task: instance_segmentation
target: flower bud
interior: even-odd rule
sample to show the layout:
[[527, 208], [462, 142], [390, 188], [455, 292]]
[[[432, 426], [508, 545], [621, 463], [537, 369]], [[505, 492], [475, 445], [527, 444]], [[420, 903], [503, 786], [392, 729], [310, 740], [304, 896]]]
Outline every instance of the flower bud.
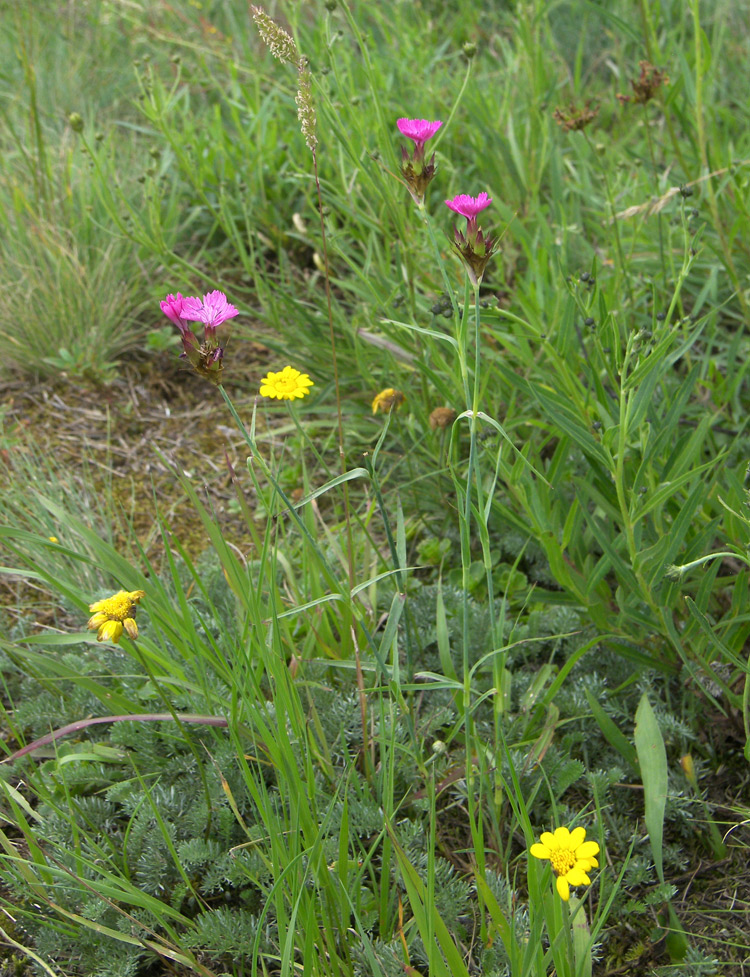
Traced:
[[691, 754], [684, 754], [680, 760], [680, 764], [685, 775], [688, 781], [694, 789], [698, 790], [698, 784], [693, 759]]
[[84, 122], [82, 116], [76, 112], [72, 112], [68, 114], [68, 121], [74, 132], [81, 133], [84, 126]]

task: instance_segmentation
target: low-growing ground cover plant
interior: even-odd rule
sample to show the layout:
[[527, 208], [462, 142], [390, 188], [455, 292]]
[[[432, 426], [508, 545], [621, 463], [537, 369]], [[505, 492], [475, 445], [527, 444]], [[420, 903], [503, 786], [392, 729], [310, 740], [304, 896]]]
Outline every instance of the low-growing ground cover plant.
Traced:
[[[737, 70], [745, 52], [742, 13], [724, 4], [578, 4], [329, 3], [259, 8], [232, 3], [70, 4], [59, 32], [16, 12], [6, 106], [8, 254], [36, 268], [38, 226], [78, 236], [79, 248], [102, 233], [123, 260], [120, 332], [68, 318], [71, 286], [59, 248], [44, 256], [59, 310], [45, 329], [35, 315], [6, 317], [2, 443], [2, 665], [5, 762], [0, 767], [0, 938], [17, 973], [474, 977], [582, 977], [596, 973], [741, 974], [748, 961], [748, 532], [746, 157]], [[55, 101], [56, 46], [75, 40], [75, 64], [98, 64], [100, 92], [75, 91], [72, 70]], [[106, 52], [124, 79], [107, 94]], [[41, 390], [32, 414], [26, 388]]]

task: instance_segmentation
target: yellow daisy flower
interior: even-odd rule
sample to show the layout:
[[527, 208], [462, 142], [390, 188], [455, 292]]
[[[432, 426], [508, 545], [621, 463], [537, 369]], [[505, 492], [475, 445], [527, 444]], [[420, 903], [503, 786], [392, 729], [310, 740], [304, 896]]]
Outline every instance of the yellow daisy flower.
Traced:
[[309, 393], [309, 388], [314, 385], [309, 376], [287, 365], [279, 372], [270, 372], [261, 380], [260, 395], [271, 399], [288, 400], [301, 399]]
[[129, 592], [122, 590], [112, 596], [90, 604], [89, 609], [93, 614], [88, 623], [87, 627], [91, 630], [97, 630], [97, 640], [117, 643], [125, 630], [131, 639], [135, 640], [139, 634], [135, 619], [136, 605], [145, 595], [144, 591]]
[[564, 901], [569, 901], [570, 886], [588, 885], [591, 881], [587, 873], [599, 864], [596, 857], [600, 850], [599, 845], [592, 841], [585, 841], [586, 832], [583, 827], [577, 827], [571, 832], [565, 827], [558, 827], [553, 833], [545, 832], [541, 834], [541, 843], [532, 844], [529, 854], [540, 859], [549, 860], [557, 877], [556, 882], [557, 891]]
[[372, 411], [374, 415], [380, 411], [384, 412], [388, 412], [399, 408], [406, 399], [405, 393], [393, 388], [386, 388], [377, 394], [372, 403]]

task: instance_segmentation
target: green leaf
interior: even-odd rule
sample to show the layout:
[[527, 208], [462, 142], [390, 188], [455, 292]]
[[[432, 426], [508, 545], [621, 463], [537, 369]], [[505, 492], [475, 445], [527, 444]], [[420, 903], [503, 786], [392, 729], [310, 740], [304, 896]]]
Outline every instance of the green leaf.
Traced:
[[358, 478], [369, 478], [369, 472], [364, 468], [356, 468], [335, 477], [306, 496], [292, 505], [295, 510], [300, 508], [306, 504], [324, 494], [333, 488], [345, 482]]
[[573, 895], [569, 903], [569, 908], [572, 917], [571, 921], [573, 941], [573, 947], [576, 969], [576, 977], [591, 977], [592, 971], [591, 939], [584, 904]]
[[599, 464], [604, 472], [614, 472], [614, 465], [610, 455], [603, 446], [582, 423], [580, 416], [571, 407], [570, 402], [547, 387], [534, 383], [529, 383], [529, 388], [545, 412], [549, 423], [563, 431], [582, 449], [589, 459]]
[[469, 977], [467, 968], [446, 925], [433, 906], [429, 909], [425, 904], [425, 887], [416, 870], [398, 841], [390, 825], [386, 823], [386, 827], [394, 848], [403, 880], [409, 897], [409, 902], [421, 937], [427, 947], [429, 941], [428, 910], [430, 913], [434, 936], [442, 953], [435, 955], [435, 977]]
[[640, 700], [636, 715], [634, 738], [641, 772], [645, 804], [645, 822], [659, 880], [664, 883], [663, 860], [663, 823], [668, 783], [668, 773], [666, 751], [660, 729], [645, 691]]
[[584, 692], [594, 717], [598, 724], [605, 738], [610, 744], [626, 761], [634, 771], [638, 771], [638, 760], [636, 750], [605, 711], [588, 688], [584, 688]]

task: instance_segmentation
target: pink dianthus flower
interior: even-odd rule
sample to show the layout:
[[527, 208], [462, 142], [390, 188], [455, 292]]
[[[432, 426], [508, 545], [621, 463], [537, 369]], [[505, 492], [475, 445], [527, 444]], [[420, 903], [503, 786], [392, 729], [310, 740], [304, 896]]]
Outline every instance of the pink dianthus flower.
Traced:
[[482, 192], [476, 198], [466, 194], [460, 194], [456, 196], [451, 200], [446, 200], [445, 205], [468, 220], [476, 219], [477, 214], [491, 205], [492, 200], [486, 192]]
[[418, 119], [398, 118], [397, 123], [399, 131], [406, 137], [413, 140], [418, 151], [424, 147], [424, 143], [434, 135], [442, 125], [442, 121], [438, 120], [434, 121], [429, 121], [422, 119]]
[[183, 316], [183, 310], [186, 302], [193, 302], [197, 300], [184, 297], [178, 292], [176, 295], [169, 293], [164, 300], [160, 302], [160, 307], [163, 313], [183, 332], [187, 328], [184, 320], [188, 317]]
[[[205, 295], [202, 299], [190, 296], [184, 298], [180, 293], [167, 295], [160, 305], [162, 311], [180, 330], [183, 349], [182, 357], [189, 360], [196, 372], [215, 383], [219, 383], [223, 366], [224, 347], [217, 341], [217, 327], [227, 320], [239, 314], [239, 310], [228, 302], [224, 293], [216, 290]], [[204, 338], [202, 344], [190, 328], [190, 321], [200, 321], [204, 323]]]
[[476, 286], [480, 283], [487, 264], [497, 248], [497, 242], [485, 234], [477, 224], [477, 215], [491, 204], [492, 200], [485, 191], [474, 197], [462, 193], [444, 202], [450, 209], [466, 218], [467, 222], [465, 233], [454, 227], [454, 250], [463, 261], [471, 282]]
[[414, 148], [411, 156], [405, 147], [401, 146], [402, 160], [401, 171], [404, 177], [406, 185], [416, 204], [421, 207], [423, 203], [426, 189], [435, 174], [435, 156], [434, 152], [429, 161], [425, 159], [425, 142], [431, 138], [443, 124], [440, 120], [432, 121], [417, 119], [399, 118], [396, 123], [402, 135], [414, 141]]
[[225, 321], [239, 314], [239, 310], [228, 302], [225, 293], [215, 290], [204, 295], [202, 302], [197, 298], [190, 297], [183, 300], [182, 317], [189, 320], [203, 322], [206, 326], [206, 331], [212, 330]]

